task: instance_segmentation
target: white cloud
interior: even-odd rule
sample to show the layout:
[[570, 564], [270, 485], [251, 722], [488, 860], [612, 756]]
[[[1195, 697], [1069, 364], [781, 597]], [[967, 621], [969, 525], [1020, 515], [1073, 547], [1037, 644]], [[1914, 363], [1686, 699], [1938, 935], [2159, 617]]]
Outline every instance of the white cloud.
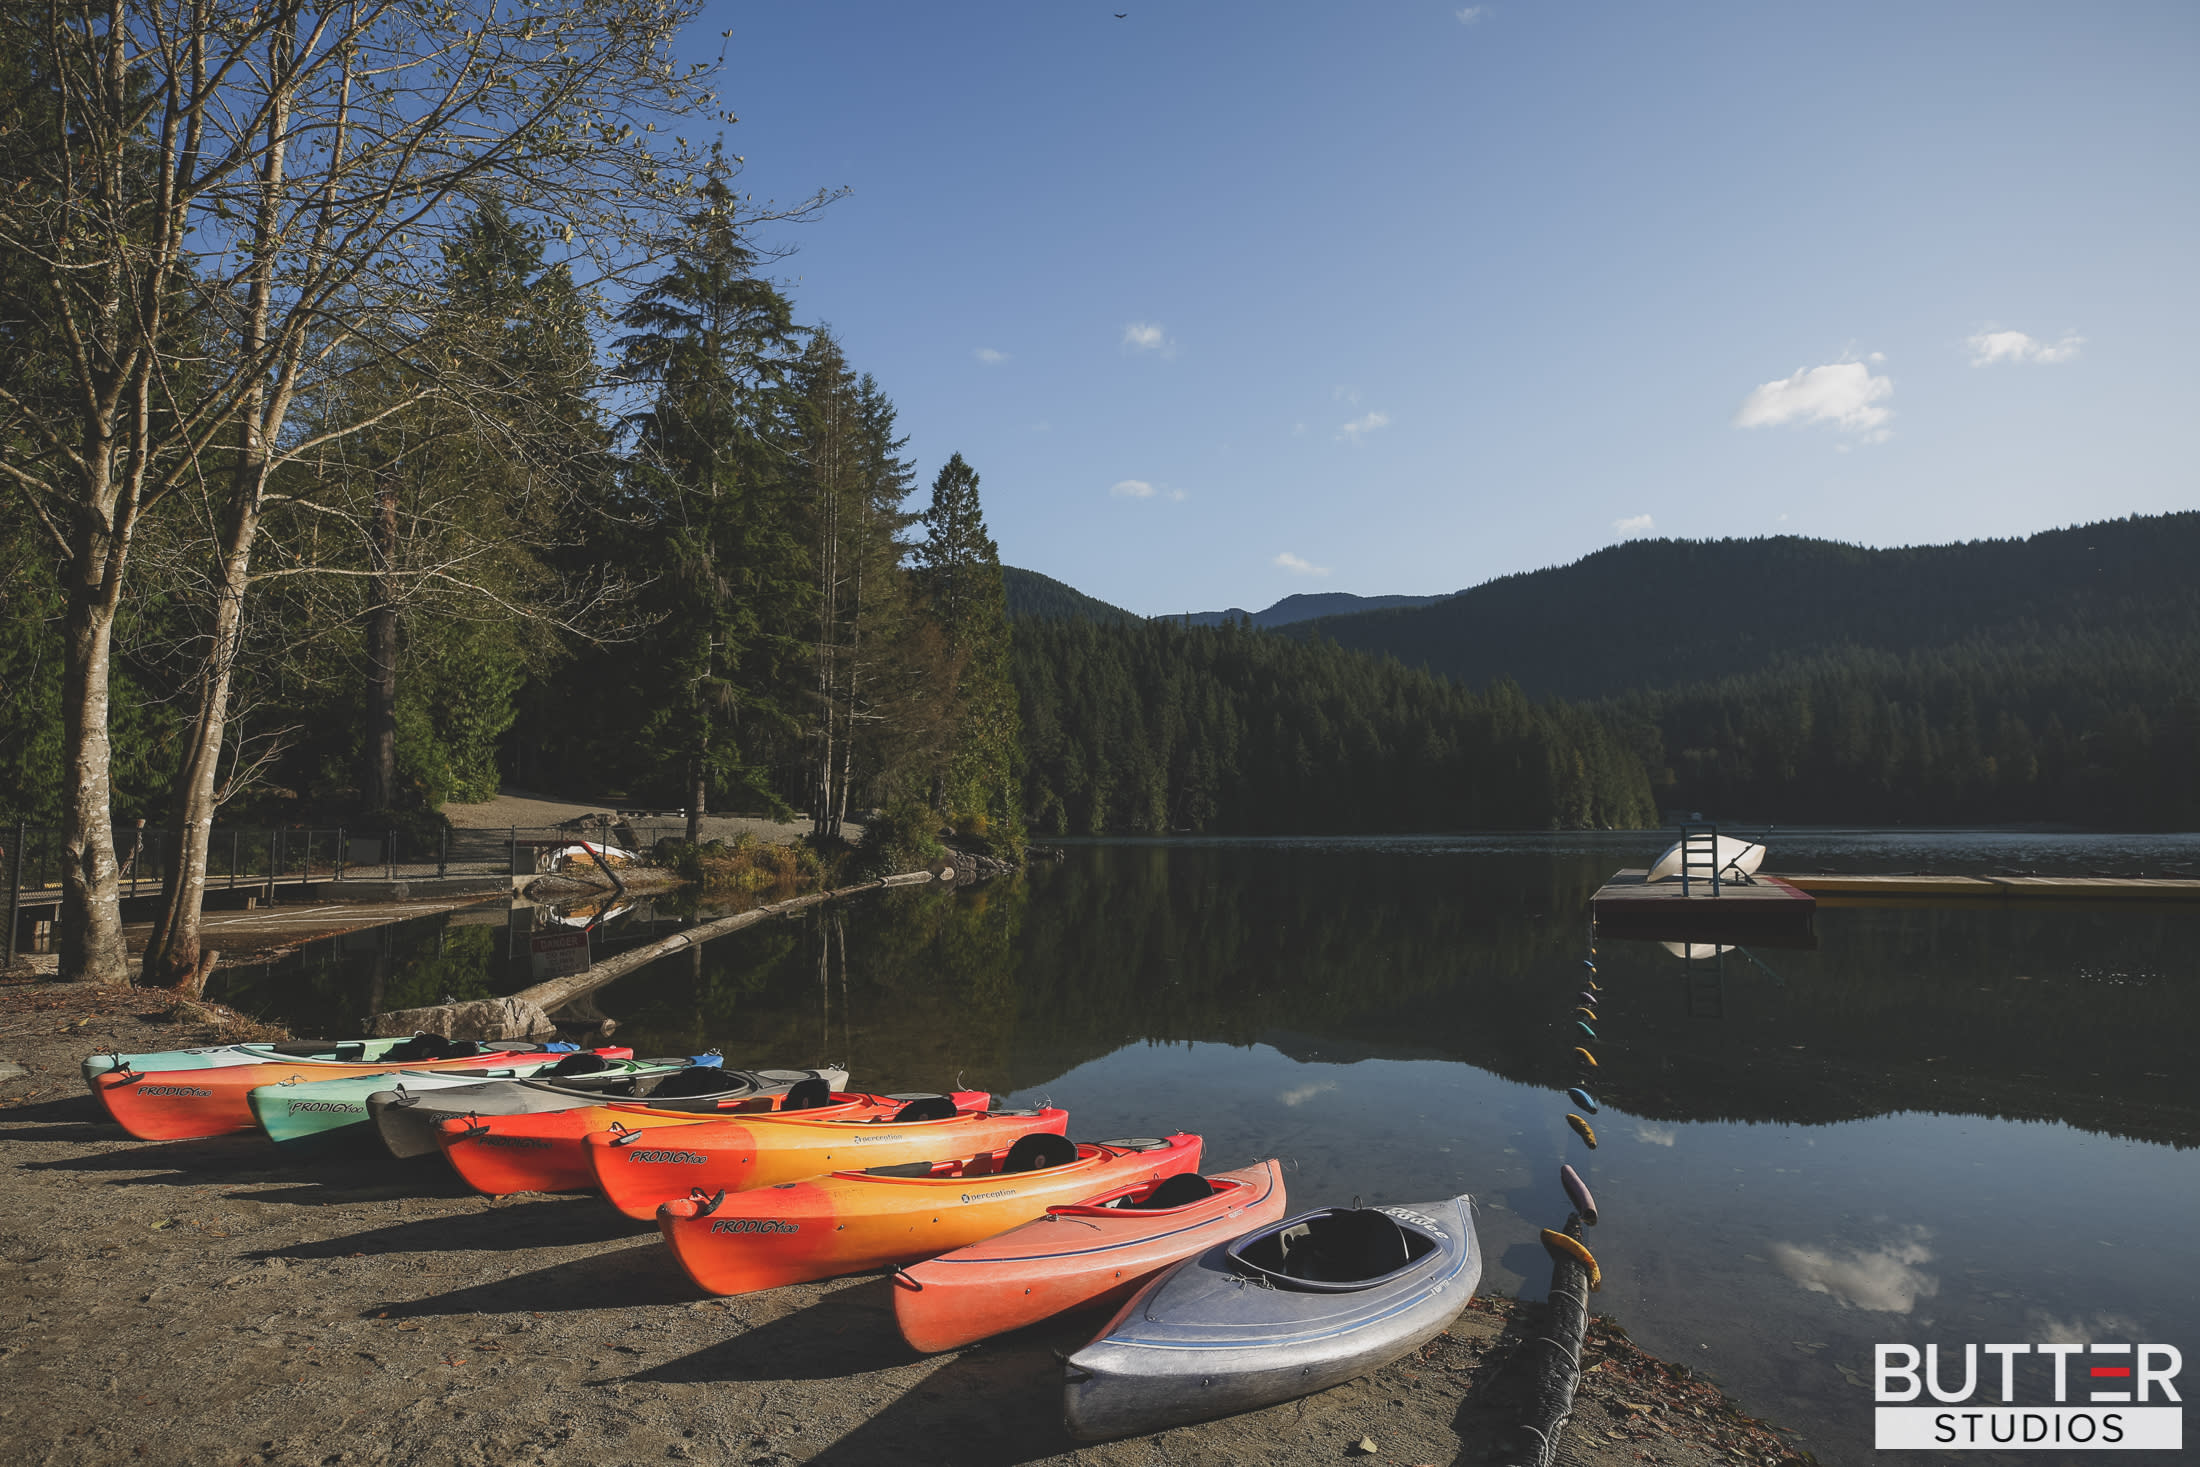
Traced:
[[1051, 432], [1053, 426], [1049, 420], [1041, 420], [1030, 425], [1030, 432]]
[[1361, 397], [1359, 389], [1349, 385], [1336, 385], [1332, 391], [1333, 400], [1344, 402], [1357, 406]]
[[1849, 1248], [1838, 1251], [1778, 1242], [1768, 1248], [1775, 1266], [1805, 1290], [1827, 1294], [1845, 1306], [1870, 1311], [1908, 1314], [1919, 1298], [1937, 1295], [1939, 1279], [1916, 1268], [1934, 1257], [1924, 1241], [1931, 1235], [1922, 1227], [1910, 1227], [1893, 1241], [1871, 1251]]
[[1974, 366], [1985, 366], [2003, 362], [2022, 364], [2055, 364], [2072, 360], [2078, 353], [2084, 338], [2068, 333], [2060, 341], [2051, 344], [2031, 337], [2022, 331], [2007, 330], [1980, 333], [1967, 338]]
[[2091, 1344], [2098, 1339], [2129, 1340], [2143, 1336], [2144, 1327], [2128, 1317], [2108, 1312], [2099, 1312], [2089, 1316], [2080, 1315], [2065, 1322], [2036, 1308], [2026, 1311], [2032, 1338], [2049, 1343]]
[[1157, 352], [1165, 356], [1173, 355], [1175, 344], [1160, 324], [1148, 322], [1132, 322], [1125, 325], [1121, 344], [1135, 350]]
[[1311, 1083], [1282, 1092], [1278, 1097], [1279, 1102], [1288, 1107], [1295, 1107], [1319, 1095], [1337, 1090], [1339, 1084], [1334, 1080]]
[[1010, 359], [1009, 354], [990, 347], [980, 347], [975, 350], [974, 354], [980, 362], [989, 365], [998, 364]]
[[1612, 522], [1612, 530], [1623, 535], [1641, 534], [1651, 531], [1654, 527], [1653, 517], [1647, 513], [1620, 518]]
[[1742, 428], [1829, 422], [1845, 431], [1861, 434], [1865, 442], [1885, 441], [1890, 410], [1882, 405], [1894, 392], [1891, 378], [1874, 375], [1866, 362], [1852, 361], [1799, 369], [1790, 377], [1762, 384], [1749, 393], [1734, 416], [1734, 426]]
[[1338, 433], [1343, 438], [1357, 443], [1363, 435], [1388, 427], [1391, 421], [1387, 413], [1379, 411], [1371, 411], [1341, 426]]
[[1489, 7], [1485, 6], [1467, 6], [1455, 12], [1457, 20], [1464, 25], [1473, 25], [1488, 14]]
[[1637, 1139], [1643, 1143], [1670, 1148], [1675, 1147], [1677, 1140], [1677, 1129], [1671, 1126], [1644, 1122], [1639, 1122], [1635, 1127]]
[[1274, 558], [1272, 564], [1295, 574], [1317, 577], [1330, 575], [1330, 568], [1314, 565], [1296, 554], [1287, 551], [1278, 553]]
[[1154, 485], [1148, 482], [1131, 479], [1116, 482], [1110, 488], [1109, 493], [1114, 496], [1144, 499], [1154, 497], [1156, 491]]

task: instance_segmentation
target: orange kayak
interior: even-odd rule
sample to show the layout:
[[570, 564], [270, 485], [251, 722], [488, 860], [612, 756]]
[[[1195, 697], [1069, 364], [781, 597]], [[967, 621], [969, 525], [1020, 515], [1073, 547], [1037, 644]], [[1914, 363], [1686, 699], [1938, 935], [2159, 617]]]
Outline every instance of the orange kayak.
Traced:
[[818, 1112], [714, 1120], [660, 1141], [632, 1130], [599, 1131], [587, 1137], [586, 1146], [596, 1188], [623, 1213], [639, 1220], [655, 1219], [659, 1205], [699, 1192], [742, 1192], [813, 1177], [842, 1168], [935, 1162], [1005, 1148], [1032, 1132], [1063, 1134], [1069, 1115], [1060, 1108], [994, 1111], [971, 1109], [933, 1119], [878, 1114], [819, 1118]]
[[725, 1192], [668, 1202], [658, 1210], [659, 1228], [688, 1274], [705, 1290], [722, 1296], [914, 1262], [973, 1243], [1041, 1216], [1050, 1208], [1197, 1169], [1202, 1140], [1186, 1133], [1155, 1140], [1076, 1144], [1051, 1133], [1034, 1133], [1005, 1149], [956, 1161], [846, 1171], [742, 1193]]
[[373, 1061], [338, 1061], [271, 1054], [264, 1061], [167, 1071], [140, 1072], [124, 1066], [91, 1077], [92, 1090], [110, 1116], [136, 1138], [143, 1140], [193, 1139], [255, 1129], [256, 1123], [248, 1095], [258, 1087], [360, 1077], [401, 1071], [467, 1071], [553, 1064], [564, 1056], [528, 1047], [465, 1046], [477, 1052], [451, 1056], [452, 1044], [439, 1042], [433, 1049], [445, 1057], [408, 1058], [402, 1044]]
[[[480, 1192], [494, 1196], [525, 1192], [591, 1191], [598, 1185], [584, 1140], [593, 1132], [609, 1132], [615, 1124], [628, 1132], [717, 1122], [729, 1116], [778, 1115], [785, 1094], [728, 1099], [721, 1107], [671, 1109], [626, 1102], [535, 1113], [452, 1117], [436, 1122], [437, 1144], [463, 1179]], [[826, 1105], [800, 1110], [801, 1116], [865, 1118], [892, 1114], [908, 1103], [895, 1097], [846, 1092], [834, 1094]], [[991, 1102], [988, 1093], [963, 1091], [944, 1098], [956, 1109], [982, 1110]], [[654, 1216], [654, 1204], [641, 1218]]]
[[1121, 1185], [1075, 1205], [1049, 1207], [1041, 1218], [896, 1272], [895, 1311], [902, 1334], [911, 1347], [926, 1352], [950, 1350], [1078, 1309], [1119, 1303], [1163, 1269], [1183, 1259], [1282, 1219], [1285, 1211], [1285, 1189], [1279, 1161], [1206, 1176], [1183, 1171], [1160, 1181]]

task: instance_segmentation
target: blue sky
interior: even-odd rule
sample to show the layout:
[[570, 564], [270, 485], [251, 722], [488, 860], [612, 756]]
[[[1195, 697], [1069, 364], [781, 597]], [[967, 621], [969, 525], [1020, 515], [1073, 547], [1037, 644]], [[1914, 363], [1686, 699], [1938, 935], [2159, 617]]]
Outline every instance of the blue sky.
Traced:
[[925, 482], [953, 450], [974, 463], [1002, 557], [1144, 613], [1265, 604], [1298, 590], [1437, 593], [1576, 557], [1634, 533], [1698, 537], [1798, 533], [1885, 545], [2002, 536], [2109, 516], [2200, 507], [2193, 451], [2200, 310], [2200, 5], [1494, 5], [1102, 3], [717, 5], [705, 11], [697, 52], [731, 29], [723, 87], [748, 190], [783, 198], [848, 186], [822, 220], [771, 237], [800, 248], [781, 268], [804, 320], [828, 322], [898, 404]]

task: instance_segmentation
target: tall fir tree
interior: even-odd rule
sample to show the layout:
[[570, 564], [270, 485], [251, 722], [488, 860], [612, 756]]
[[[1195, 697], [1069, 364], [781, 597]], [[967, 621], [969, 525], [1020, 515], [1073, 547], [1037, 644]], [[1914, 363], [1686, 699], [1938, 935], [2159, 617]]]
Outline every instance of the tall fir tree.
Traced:
[[760, 257], [741, 231], [728, 167], [721, 157], [714, 165], [672, 265], [617, 318], [631, 333], [618, 343], [626, 375], [655, 389], [651, 405], [632, 419], [631, 508], [645, 526], [638, 549], [659, 572], [649, 607], [658, 619], [643, 656], [625, 662], [641, 704], [654, 710], [638, 732], [667, 748], [677, 765], [692, 839], [713, 795], [739, 790], [774, 809], [783, 807], [752, 744], [758, 735], [795, 728], [800, 709], [790, 695], [788, 672], [804, 651], [803, 627], [816, 594], [799, 528], [802, 514], [774, 432], [798, 337], [786, 299], [756, 272]]
[[979, 493], [980, 477], [956, 452], [935, 476], [930, 503], [921, 516], [925, 536], [911, 551], [914, 580], [941, 637], [952, 682], [953, 720], [950, 747], [937, 763], [930, 793], [933, 807], [961, 832], [983, 836], [1012, 851], [1020, 851], [1023, 839], [1021, 722], [1012, 672], [1007, 600], [997, 548], [987, 532]]

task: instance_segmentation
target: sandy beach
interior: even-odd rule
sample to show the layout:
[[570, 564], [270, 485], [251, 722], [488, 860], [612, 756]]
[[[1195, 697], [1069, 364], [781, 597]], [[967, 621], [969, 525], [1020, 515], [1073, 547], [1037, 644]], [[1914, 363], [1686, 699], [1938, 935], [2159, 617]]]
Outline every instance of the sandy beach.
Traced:
[[[856, 1277], [721, 1301], [699, 1293], [646, 1225], [627, 1221], [593, 1197], [481, 1198], [438, 1161], [282, 1157], [257, 1134], [181, 1143], [137, 1143], [104, 1119], [76, 1073], [83, 1054], [222, 1041], [224, 1015], [146, 992], [11, 980], [0, 991], [0, 1057], [25, 1069], [0, 1084], [0, 1405], [12, 1460], [29, 1463], [538, 1463], [1109, 1464], [1482, 1463], [1506, 1437], [1540, 1307], [1479, 1299], [1439, 1341], [1377, 1374], [1299, 1402], [1151, 1437], [1080, 1446], [1061, 1431], [1057, 1351], [1077, 1348], [1100, 1321], [1075, 1318], [942, 1356], [919, 1357], [898, 1338], [885, 1278]], [[1562, 1460], [1596, 1466], [1798, 1461], [1775, 1433], [1743, 1416], [1708, 1382], [1643, 1355], [1602, 1322], [1591, 1327], [1588, 1373]]]

